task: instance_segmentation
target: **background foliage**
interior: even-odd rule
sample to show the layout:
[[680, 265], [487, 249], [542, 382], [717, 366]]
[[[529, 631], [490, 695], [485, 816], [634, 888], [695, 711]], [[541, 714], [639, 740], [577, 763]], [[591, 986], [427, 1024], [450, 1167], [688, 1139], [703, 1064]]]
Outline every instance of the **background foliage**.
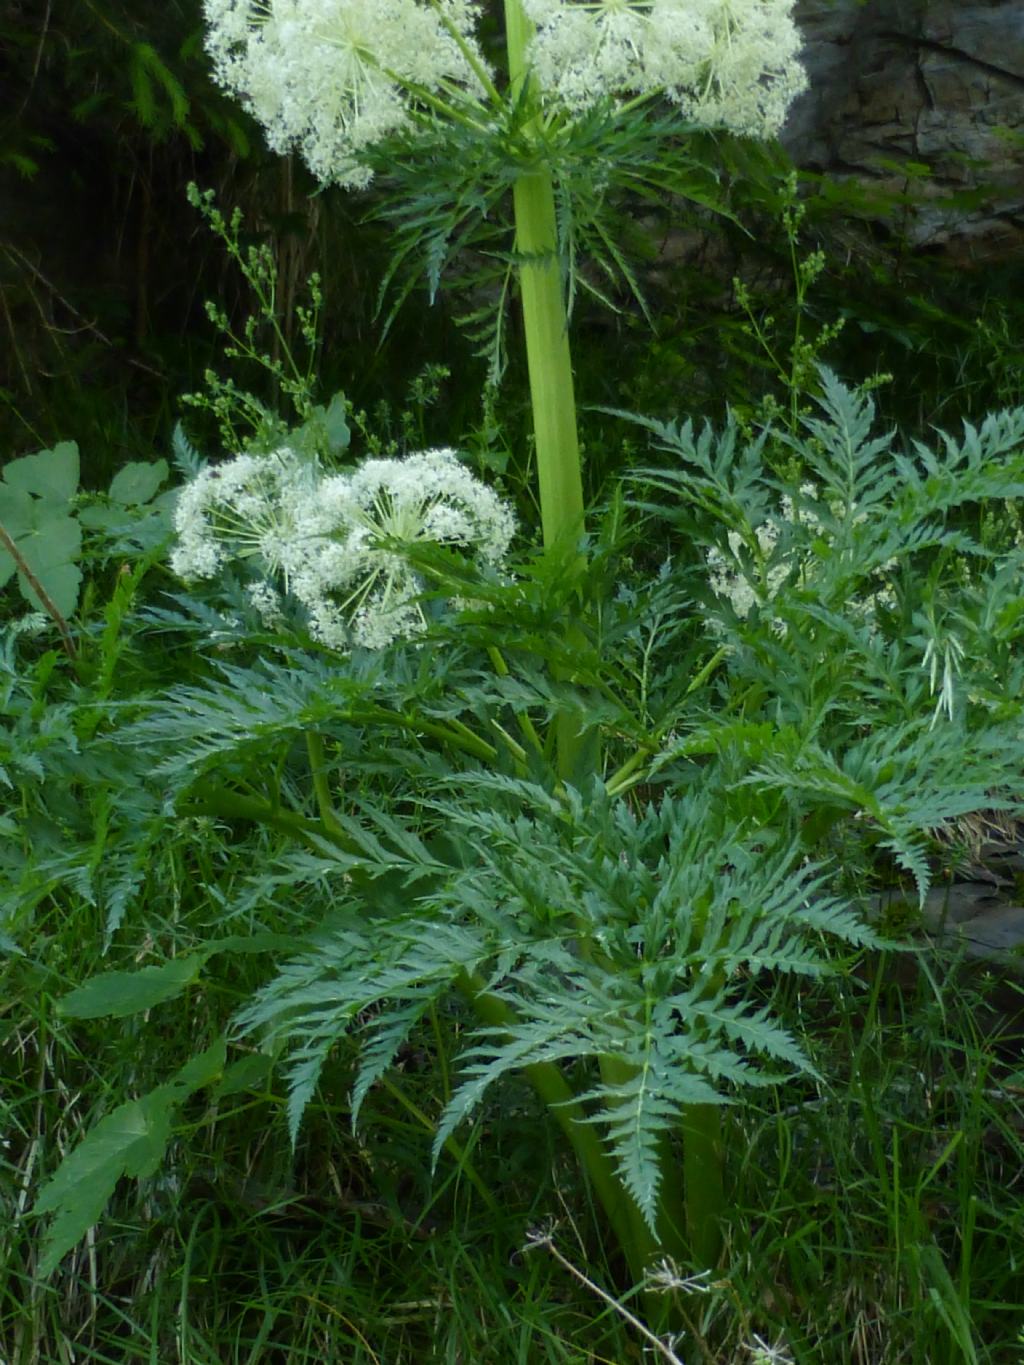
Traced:
[[[73, 5], [11, 0], [0, 16], [0, 367], [0, 461], [69, 439], [79, 441], [87, 486], [102, 486], [125, 460], [166, 454], [181, 392], [199, 388], [216, 343], [202, 306], [211, 297], [235, 320], [251, 306], [247, 290], [184, 197], [189, 180], [214, 189], [223, 208], [241, 207], [250, 239], [270, 243], [278, 260], [280, 313], [286, 321], [309, 273], [321, 273], [326, 299], [321, 374], [325, 394], [343, 388], [360, 408], [399, 407], [411, 379], [431, 363], [452, 371], [427, 420], [431, 431], [480, 433], [485, 367], [439, 301], [422, 327], [420, 306], [399, 310], [383, 360], [377, 292], [387, 264], [385, 229], [367, 220], [387, 186], [368, 198], [319, 192], [299, 163], [268, 155], [256, 126], [208, 79], [199, 0], [173, 0], [156, 8], [142, 0], [84, 0]], [[725, 187], [737, 211], [737, 224], [636, 205], [633, 241], [657, 336], [626, 294], [618, 317], [580, 298], [576, 350], [582, 400], [674, 417], [682, 410], [720, 415], [725, 403], [777, 386], [779, 375], [749, 333], [731, 281], [745, 281], [757, 319], [773, 316], [781, 343], [793, 337], [793, 265], [772, 180], [741, 161]], [[875, 223], [866, 225], [864, 193], [805, 176], [806, 215], [799, 229], [799, 254], [824, 247], [828, 261], [809, 298], [811, 320], [847, 323], [825, 358], [851, 381], [881, 370], [895, 375], [882, 410], [917, 429], [960, 410], [976, 416], [1019, 397], [1020, 262], [967, 274], [902, 245], [905, 197], [870, 206]], [[501, 413], [512, 440], [524, 425], [517, 406]], [[601, 448], [605, 428], [592, 419], [588, 433], [592, 454]]]

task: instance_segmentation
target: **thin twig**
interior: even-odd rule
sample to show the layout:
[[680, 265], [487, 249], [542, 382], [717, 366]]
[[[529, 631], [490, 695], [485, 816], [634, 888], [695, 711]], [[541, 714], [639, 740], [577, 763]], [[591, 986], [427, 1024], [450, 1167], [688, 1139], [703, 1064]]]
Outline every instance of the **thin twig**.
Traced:
[[596, 1295], [638, 1331], [663, 1357], [671, 1365], [685, 1365], [668, 1344], [656, 1335], [638, 1318], [620, 1302], [600, 1287], [563, 1255], [555, 1245], [552, 1236], [535, 1230], [527, 1235], [530, 1247], [544, 1247], [579, 1282]]
[[1, 522], [0, 525], [0, 544], [12, 558], [18, 570], [36, 595], [44, 609], [54, 622], [59, 630], [65, 651], [71, 660], [75, 661], [77, 657], [77, 649], [66, 620], [25, 560], [20, 550]]
[[[97, 324], [84, 316], [43, 272], [17, 247], [8, 240], [4, 240], [0, 245], [9, 258], [19, 263], [81, 324], [80, 328], [70, 331], [57, 327], [47, 320], [46, 324], [51, 331], [72, 335], [79, 331], [85, 331], [96, 337], [105, 346], [113, 348], [115, 344], [100, 328]], [[125, 362], [161, 380], [165, 377], [161, 372], [142, 361], [132, 357], [125, 357]]]

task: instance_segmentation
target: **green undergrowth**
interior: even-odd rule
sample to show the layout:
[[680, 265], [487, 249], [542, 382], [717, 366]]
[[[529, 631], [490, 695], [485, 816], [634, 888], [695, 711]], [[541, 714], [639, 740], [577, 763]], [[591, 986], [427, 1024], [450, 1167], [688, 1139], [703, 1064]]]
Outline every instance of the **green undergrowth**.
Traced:
[[[584, 1189], [527, 1088], [510, 1084], [461, 1136], [461, 1154], [428, 1173], [436, 1069], [449, 1066], [462, 1021], [455, 1015], [412, 1038], [393, 1081], [371, 1096], [358, 1140], [351, 1133], [346, 1104], [314, 1103], [298, 1150], [289, 1154], [281, 1089], [265, 1079], [229, 1095], [187, 1103], [176, 1123], [168, 1161], [150, 1178], [123, 1184], [107, 1218], [44, 1285], [35, 1279], [40, 1245], [23, 1193], [121, 1097], [218, 1029], [247, 984], [233, 971], [184, 1002], [156, 1007], [146, 1022], [70, 1023], [54, 1014], [52, 995], [101, 964], [83, 959], [83, 943], [101, 941], [101, 926], [56, 905], [42, 919], [39, 959], [10, 958], [4, 973], [5, 1120], [0, 1348], [9, 1365], [56, 1361], [245, 1362], [623, 1362], [646, 1360], [637, 1332], [528, 1237], [540, 1231], [595, 1285], [616, 1296], [625, 1293], [622, 1263], [605, 1243]], [[815, 1031], [834, 1066], [829, 1086], [797, 1084], [730, 1116], [726, 1251], [716, 1276], [686, 1283], [687, 1267], [675, 1267], [662, 1297], [678, 1332], [678, 1360], [741, 1365], [758, 1337], [795, 1362], [906, 1365], [1014, 1361], [1024, 1290], [1019, 1162], [1024, 1111], [1019, 1024], [1005, 1021], [1012, 990], [994, 1002], [987, 978], [936, 958], [921, 972], [878, 954], [813, 1006]], [[344, 1055], [333, 1063], [322, 1094], [343, 1096], [351, 1079]], [[164, 945], [189, 946], [179, 924], [164, 926]]]
[[[416, 569], [491, 603], [432, 618], [427, 639], [342, 655], [311, 640], [297, 613], [273, 632], [257, 619], [230, 574], [205, 596], [187, 594], [165, 564], [157, 467], [131, 504], [148, 535], [131, 541], [117, 487], [87, 500], [39, 482], [36, 461], [13, 469], [26, 496], [81, 527], [81, 590], [48, 622], [10, 568], [11, 619], [0, 652], [1, 887], [0, 1359], [7, 1365], [77, 1362], [629, 1362], [660, 1358], [702, 1365], [1019, 1365], [1024, 1292], [1020, 1179], [1024, 1105], [1020, 979], [926, 947], [916, 906], [951, 854], [930, 832], [974, 811], [1020, 808], [1018, 563], [1021, 413], [904, 454], [872, 430], [870, 404], [822, 372], [830, 396], [800, 444], [642, 421], [658, 460], [600, 511], [571, 641], [561, 634], [572, 575], [525, 552], [513, 583], [470, 577], [471, 566], [424, 548]], [[684, 1180], [674, 1100], [705, 1061], [721, 1105], [715, 1264], [663, 1242], [641, 1281], [590, 1150], [567, 1142], [552, 1076], [613, 1153], [637, 1208], [669, 1209]], [[604, 726], [602, 781], [578, 788], [549, 769], [561, 715]], [[869, 929], [852, 915], [894, 883], [906, 898], [899, 914]], [[36, 546], [28, 518], [11, 541], [26, 563]], [[686, 992], [713, 961], [716, 995]], [[636, 1067], [599, 1084], [607, 1057]], [[487, 989], [459, 989], [468, 961]], [[179, 465], [192, 474], [199, 456], [179, 441]], [[771, 1050], [772, 1075], [757, 1071], [757, 1049]], [[492, 1022], [502, 997], [520, 1012]]]

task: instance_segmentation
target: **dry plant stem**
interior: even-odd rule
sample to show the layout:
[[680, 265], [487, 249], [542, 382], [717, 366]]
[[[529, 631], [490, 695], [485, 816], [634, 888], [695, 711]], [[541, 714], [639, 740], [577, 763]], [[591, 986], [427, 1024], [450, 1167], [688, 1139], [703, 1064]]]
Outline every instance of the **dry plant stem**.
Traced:
[[77, 648], [71, 635], [68, 623], [27, 563], [5, 527], [0, 522], [0, 545], [11, 557], [17, 568], [39, 600], [43, 608], [56, 625], [61, 636], [63, 647], [69, 658], [73, 661], [77, 659]]
[[609, 1306], [640, 1333], [649, 1344], [671, 1365], [685, 1365], [668, 1344], [656, 1335], [620, 1302], [610, 1295], [569, 1261], [555, 1245], [551, 1236], [531, 1236], [530, 1245], [547, 1249], [557, 1262], [572, 1275], [575, 1279]]

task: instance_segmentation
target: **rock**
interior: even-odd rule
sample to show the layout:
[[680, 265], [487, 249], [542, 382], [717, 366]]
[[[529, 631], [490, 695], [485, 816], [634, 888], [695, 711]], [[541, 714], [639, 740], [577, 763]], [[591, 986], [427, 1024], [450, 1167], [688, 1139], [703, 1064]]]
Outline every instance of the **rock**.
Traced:
[[985, 911], [964, 922], [959, 928], [968, 956], [1002, 963], [1021, 972], [1024, 968], [1024, 907], [1016, 905], [1003, 905]]
[[[884, 196], [901, 208], [895, 227], [913, 247], [938, 249], [963, 265], [1024, 256], [1024, 4], [1019, 0], [962, 3], [952, 0], [797, 0], [795, 18], [805, 37], [804, 60], [812, 86], [793, 107], [781, 141], [798, 166], [840, 179], [869, 200]], [[857, 216], [871, 218], [870, 202], [857, 207]]]

